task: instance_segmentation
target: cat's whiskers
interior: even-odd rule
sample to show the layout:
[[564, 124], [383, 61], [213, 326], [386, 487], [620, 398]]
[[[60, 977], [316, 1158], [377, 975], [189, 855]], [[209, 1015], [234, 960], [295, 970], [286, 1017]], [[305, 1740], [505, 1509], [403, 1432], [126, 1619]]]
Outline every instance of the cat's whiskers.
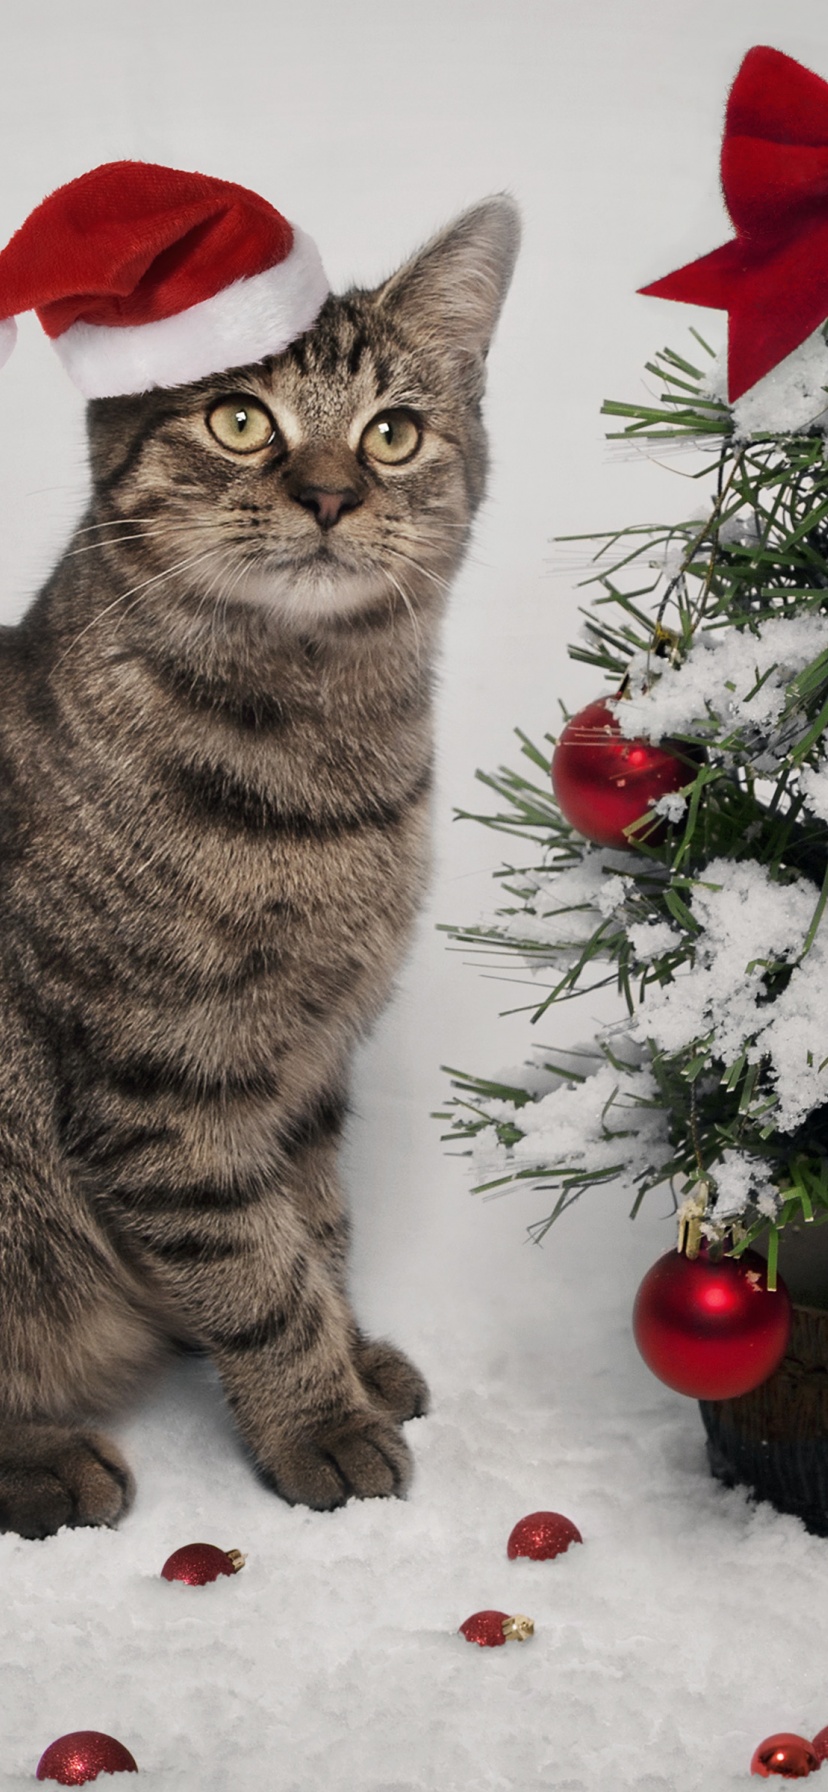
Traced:
[[221, 525], [217, 525], [214, 518], [198, 519], [165, 520], [162, 526], [149, 529], [140, 528], [127, 533], [127, 524], [123, 525], [125, 532], [120, 535], [111, 535], [95, 542], [83, 544], [79, 547], [66, 550], [65, 559], [115, 546], [128, 545], [133, 542], [162, 539], [168, 539], [173, 536], [193, 537], [208, 531], [221, 534]]
[[[272, 559], [272, 551], [264, 544], [260, 543], [252, 552], [246, 555], [240, 568], [241, 576], [246, 579], [262, 570], [273, 572]], [[255, 595], [251, 598], [242, 587], [240, 594], [240, 600], [244, 603], [252, 603], [258, 607], [258, 601]], [[276, 570], [279, 574], [284, 570], [284, 566], [280, 565]], [[237, 580], [233, 590], [241, 581]]]
[[212, 606], [210, 617], [210, 628], [214, 654], [219, 655], [221, 647], [221, 638], [218, 625], [221, 611], [226, 621], [227, 612], [234, 590], [248, 569], [243, 558], [235, 567], [223, 567], [218, 569], [208, 589], [211, 594], [220, 577], [233, 577], [229, 589], [225, 586], [219, 590]]
[[447, 592], [450, 588], [450, 581], [428, 569], [412, 555], [399, 548], [394, 547], [389, 544], [384, 544], [384, 551], [393, 555], [413, 567], [416, 572], [421, 574], [428, 579], [442, 592]]
[[211, 579], [200, 598], [193, 622], [193, 627], [188, 644], [191, 650], [195, 645], [215, 662], [220, 647], [217, 630], [217, 617], [221, 599], [221, 591], [216, 593], [215, 588], [225, 569], [224, 564], [217, 566]]
[[471, 523], [467, 517], [459, 521], [456, 517], [456, 505], [445, 499], [434, 497], [428, 502], [428, 513], [430, 517], [438, 512], [448, 513], [454, 519], [449, 526], [461, 532], [470, 533]]
[[86, 525], [80, 525], [73, 532], [75, 536], [106, 528], [122, 527], [132, 524], [158, 523], [158, 513], [149, 517], [126, 515], [120, 516], [107, 520], [102, 520]]
[[169, 529], [152, 531], [144, 531], [118, 536], [112, 536], [103, 541], [84, 544], [77, 548], [67, 550], [64, 558], [68, 559], [82, 555], [100, 551], [111, 546], [131, 545], [132, 543], [157, 539], [170, 533]]
[[214, 550], [219, 559], [206, 585], [199, 588], [195, 615], [190, 619], [191, 625], [186, 632], [187, 647], [191, 652], [194, 647], [209, 644], [209, 650], [215, 655], [220, 652], [220, 644], [217, 640], [216, 622], [218, 609], [222, 599], [222, 594], [214, 595], [219, 580], [225, 576], [232, 551], [230, 545]]
[[387, 577], [402, 600], [411, 620], [415, 650], [418, 679], [422, 674], [421, 639], [419, 625], [417, 617], [409, 596], [397, 578], [389, 569], [385, 569]]
[[218, 630], [219, 610], [221, 609], [225, 622], [228, 610], [237, 588], [243, 577], [245, 577], [249, 569], [248, 563], [243, 560], [235, 569], [230, 586], [219, 593], [213, 614], [213, 631], [216, 644], [216, 651], [220, 650], [220, 643]]
[[[233, 547], [239, 544], [230, 544], [221, 551], [222, 557], [207, 585], [201, 593], [194, 623], [205, 621], [200, 633], [193, 631], [188, 638], [188, 647], [201, 646], [215, 661], [220, 661], [225, 637], [221, 634], [222, 620], [226, 621], [227, 613], [238, 585], [255, 564], [256, 559], [264, 558], [261, 548], [233, 563]], [[217, 589], [221, 579], [232, 581]]]
[[166, 579], [191, 568], [219, 550], [215, 547], [211, 547], [193, 556], [185, 557], [163, 572], [153, 575], [114, 599], [92, 618], [78, 633], [68, 645], [55, 663], [55, 670], [62, 665], [67, 657], [90, 630], [102, 622], [106, 616], [131, 597], [135, 597], [135, 602], [130, 609], [146, 598], [149, 587], [156, 585]]
[[226, 578], [226, 563], [216, 567], [204, 594], [204, 601], [199, 608], [199, 616], [204, 608], [204, 604], [208, 604], [208, 631], [213, 658], [220, 652], [219, 619], [220, 608], [224, 602], [224, 588], [217, 589], [220, 579]]
[[194, 530], [214, 526], [215, 518], [180, 518], [171, 522], [167, 516], [162, 517], [157, 511], [147, 517], [125, 513], [108, 520], [102, 520], [93, 524], [80, 526], [73, 531], [73, 535], [77, 536], [98, 530], [140, 527], [147, 525], [158, 526], [160, 522], [165, 527], [188, 527]]
[[[121, 596], [113, 605], [107, 606], [107, 610], [116, 607], [117, 602], [123, 601], [137, 592], [138, 595], [133, 597], [133, 601], [123, 613], [126, 618], [148, 597], [147, 587], [162, 582], [166, 578], [178, 573], [186, 572], [195, 566], [209, 560], [211, 556], [222, 551], [218, 546], [213, 546], [188, 559], [177, 562], [172, 567], [132, 588]], [[100, 618], [94, 618], [93, 622], [102, 618], [106, 614], [106, 610], [100, 613]]]

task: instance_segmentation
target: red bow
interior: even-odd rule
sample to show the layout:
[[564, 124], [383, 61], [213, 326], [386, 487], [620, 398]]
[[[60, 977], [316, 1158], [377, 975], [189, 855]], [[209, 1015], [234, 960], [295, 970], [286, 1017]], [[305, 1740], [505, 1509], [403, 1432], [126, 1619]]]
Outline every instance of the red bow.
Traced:
[[720, 248], [640, 290], [648, 294], [729, 311], [728, 386], [731, 403], [804, 341], [828, 316], [828, 83], [795, 61], [770, 47], [756, 46], [746, 53], [728, 99], [721, 157], [722, 187], [737, 236]]

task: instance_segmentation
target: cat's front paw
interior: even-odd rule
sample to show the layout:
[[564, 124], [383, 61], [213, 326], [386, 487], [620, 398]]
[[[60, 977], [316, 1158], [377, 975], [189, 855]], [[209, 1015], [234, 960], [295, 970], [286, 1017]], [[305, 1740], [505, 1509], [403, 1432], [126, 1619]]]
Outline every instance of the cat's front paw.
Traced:
[[403, 1496], [410, 1480], [412, 1467], [410, 1453], [395, 1423], [376, 1411], [362, 1410], [340, 1417], [311, 1433], [280, 1440], [272, 1464], [259, 1461], [260, 1472], [267, 1483], [290, 1504], [303, 1504], [320, 1511], [335, 1508], [352, 1498]]
[[430, 1398], [426, 1381], [405, 1353], [390, 1343], [361, 1338], [356, 1351], [356, 1363], [362, 1381], [372, 1400], [384, 1406], [398, 1423], [424, 1415], [429, 1410]]
[[27, 1539], [39, 1539], [53, 1534], [63, 1526], [115, 1525], [132, 1504], [135, 1484], [126, 1462], [110, 1440], [97, 1432], [80, 1433], [63, 1427], [16, 1424], [0, 1431], [0, 1530], [12, 1531]]

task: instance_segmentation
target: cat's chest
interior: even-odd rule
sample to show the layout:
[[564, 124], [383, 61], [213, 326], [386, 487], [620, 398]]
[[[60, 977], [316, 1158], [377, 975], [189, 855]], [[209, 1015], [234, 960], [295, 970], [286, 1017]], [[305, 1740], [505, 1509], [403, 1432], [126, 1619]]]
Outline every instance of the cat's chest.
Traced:
[[328, 1024], [336, 1012], [371, 1010], [388, 986], [421, 899], [428, 858], [431, 731], [427, 700], [420, 687], [388, 686], [369, 696], [342, 680], [315, 703], [312, 692], [254, 709], [185, 701], [156, 678], [133, 678], [99, 712], [88, 696], [74, 707], [72, 733], [49, 730], [24, 762], [27, 791], [26, 840], [11, 894], [24, 952], [35, 916], [47, 963], [66, 965], [66, 976], [107, 1035], [114, 1024], [160, 1026], [174, 1005], [183, 1037], [234, 1036], [243, 1051], [282, 1016], [286, 1027], [304, 1014], [303, 1029]]
[[283, 727], [241, 732], [212, 722], [197, 733], [170, 735], [156, 745], [150, 780], [158, 800], [144, 821], [213, 892], [234, 893], [237, 901], [274, 903], [328, 907], [333, 913], [380, 898], [382, 883], [395, 887], [410, 856], [420, 850], [422, 829], [411, 822], [421, 811], [430, 785], [431, 735], [428, 717], [355, 709], [321, 717], [306, 714]]
[[339, 1003], [343, 989], [367, 986], [372, 962], [384, 984], [399, 955], [422, 894], [428, 855], [431, 741], [428, 715], [401, 704], [396, 718], [387, 704], [368, 712], [343, 704], [334, 715], [315, 717], [309, 707], [287, 722], [259, 727], [234, 726], [224, 714], [157, 718], [127, 758], [102, 759], [98, 778], [88, 781], [61, 860], [72, 863], [71, 886], [113, 951], [126, 946], [157, 984], [153, 966], [163, 967], [158, 996], [170, 982], [181, 986], [195, 1006], [246, 1027], [251, 1001], [298, 1009], [310, 985], [327, 1010]]

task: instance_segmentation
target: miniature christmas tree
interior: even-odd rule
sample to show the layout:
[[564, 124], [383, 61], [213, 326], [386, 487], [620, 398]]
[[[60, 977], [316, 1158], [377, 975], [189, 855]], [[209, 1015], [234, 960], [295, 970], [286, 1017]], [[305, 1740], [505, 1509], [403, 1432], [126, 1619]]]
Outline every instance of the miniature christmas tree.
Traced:
[[693, 1256], [703, 1244], [738, 1254], [762, 1238], [773, 1288], [779, 1235], [789, 1220], [828, 1221], [828, 413], [828, 85], [774, 50], [754, 49], [745, 59], [730, 97], [722, 158], [725, 193], [738, 235], [722, 249], [646, 290], [730, 310], [729, 378], [699, 334], [686, 357], [665, 349], [648, 367], [662, 386], [651, 404], [605, 405], [627, 439], [685, 439], [702, 450], [702, 511], [686, 523], [630, 528], [594, 538], [593, 595], [573, 657], [605, 674], [604, 692], [566, 727], [555, 748], [554, 793], [549, 776], [550, 751], [519, 735], [529, 769], [481, 775], [502, 806], [479, 820], [522, 843], [522, 859], [501, 872], [503, 899], [490, 925], [446, 929], [460, 943], [516, 957], [543, 981], [532, 1015], [540, 1038], [550, 1035], [555, 1006], [615, 982], [627, 1014], [574, 1054], [539, 1045], [509, 1084], [454, 1072], [449, 1136], [472, 1151], [478, 1189], [493, 1190], [529, 1180], [555, 1197], [533, 1231], [539, 1237], [582, 1192], [607, 1182], [621, 1185], [636, 1210], [647, 1191], [666, 1184], [675, 1192], [680, 1246]]

